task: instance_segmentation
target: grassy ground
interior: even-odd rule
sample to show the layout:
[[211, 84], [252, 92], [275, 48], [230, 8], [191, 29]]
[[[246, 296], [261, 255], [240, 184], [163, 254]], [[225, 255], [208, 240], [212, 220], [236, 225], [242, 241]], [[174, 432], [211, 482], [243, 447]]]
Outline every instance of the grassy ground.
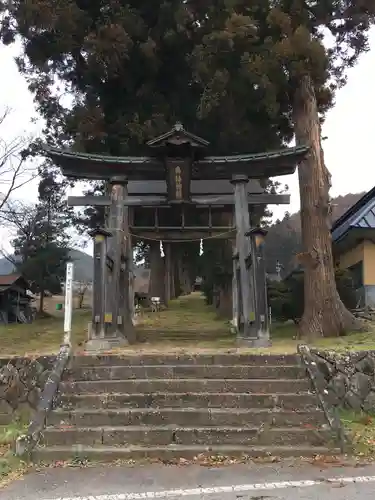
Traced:
[[353, 446], [353, 450], [356, 456], [363, 457], [369, 459], [375, 459], [375, 416], [373, 415], [366, 414], [362, 412], [357, 413], [352, 411], [342, 411], [340, 417], [345, 429], [349, 436]]
[[143, 329], [150, 330], [177, 332], [194, 332], [211, 333], [215, 332], [223, 334], [227, 334], [230, 330], [230, 326], [228, 321], [219, 319], [214, 309], [206, 305], [200, 293], [193, 293], [193, 294], [181, 297], [172, 301], [167, 309], [156, 313], [146, 312], [142, 313], [139, 319], [139, 327]]
[[[166, 350], [203, 351], [215, 349], [236, 349], [235, 338], [229, 334], [230, 326], [228, 322], [217, 318], [216, 313], [212, 308], [206, 306], [200, 294], [192, 294], [191, 296], [183, 297], [171, 302], [170, 306], [167, 310], [156, 313], [144, 312], [140, 317], [137, 329], [143, 332], [147, 332], [147, 343], [124, 349], [130, 352], [147, 350], [152, 351]], [[52, 305], [47, 302], [47, 308], [51, 316], [47, 318], [38, 320], [31, 325], [12, 325], [0, 327], [0, 346], [2, 356], [15, 355], [30, 355], [54, 353], [58, 351], [62, 339], [63, 325], [63, 314], [54, 310], [54, 303], [61, 301], [61, 298], [51, 298]], [[353, 350], [366, 350], [375, 349], [374, 336], [372, 332], [364, 334], [355, 334], [340, 338], [319, 339], [313, 345], [325, 349], [333, 349], [338, 351]], [[297, 330], [293, 324], [275, 325], [272, 329], [272, 346], [268, 348], [254, 351], [280, 353], [295, 352], [298, 342], [295, 338]], [[87, 336], [87, 329], [90, 318], [90, 310], [74, 310], [72, 339], [76, 348], [79, 352]], [[159, 342], [162, 335], [163, 341]]]
[[8, 426], [0, 426], [0, 488], [17, 478], [21, 476], [27, 467], [27, 464], [15, 457], [12, 451], [12, 447], [16, 438], [25, 431], [27, 425], [17, 424], [12, 424]]
[[[139, 318], [137, 328], [142, 334], [146, 334], [147, 342], [121, 350], [126, 352], [163, 351], [204, 351], [237, 349], [234, 335], [230, 334], [230, 322], [218, 318], [213, 308], [206, 306], [199, 292], [191, 295], [172, 301], [168, 310], [155, 313], [143, 312]], [[38, 320], [30, 325], [12, 325], [0, 327], [0, 352], [2, 357], [14, 355], [44, 355], [57, 352], [63, 337], [63, 313], [55, 310], [55, 302], [61, 302], [61, 297], [48, 299], [46, 304], [50, 317]], [[315, 347], [340, 351], [351, 350], [375, 350], [375, 339], [374, 332], [349, 335], [341, 338], [319, 339], [311, 345]], [[252, 352], [269, 353], [285, 353], [296, 352], [297, 345], [300, 341], [296, 339], [296, 328], [294, 324], [273, 324], [271, 330], [272, 346], [265, 349], [253, 349]], [[73, 317], [72, 338], [76, 351], [82, 351], [84, 342], [87, 338], [87, 330], [91, 315], [88, 309], [74, 310]], [[249, 349], [241, 348], [240, 350], [249, 351]]]
[[[349, 334], [343, 337], [320, 338], [309, 344], [313, 347], [325, 350], [333, 350], [338, 352], [370, 350], [375, 350], [375, 324], [367, 333], [355, 333]], [[295, 350], [297, 345], [303, 341], [296, 339], [297, 333], [297, 327], [292, 323], [279, 324], [275, 323], [271, 329], [271, 335], [274, 346], [283, 346], [289, 350]]]
[[[5, 357], [13, 355], [45, 355], [58, 352], [61, 343], [63, 339], [63, 314], [56, 314], [56, 315], [37, 320], [31, 324], [13, 324], [0, 327], [0, 356]], [[87, 327], [90, 316], [89, 312], [85, 311], [76, 311], [74, 315], [74, 319], [72, 327], [72, 336], [75, 346], [78, 346], [87, 339]]]

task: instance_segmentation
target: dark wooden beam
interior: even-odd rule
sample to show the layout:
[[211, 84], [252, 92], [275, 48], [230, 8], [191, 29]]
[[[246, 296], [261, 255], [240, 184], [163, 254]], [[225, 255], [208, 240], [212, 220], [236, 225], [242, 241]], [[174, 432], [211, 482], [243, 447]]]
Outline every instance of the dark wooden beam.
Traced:
[[178, 240], [188, 241], [192, 240], [196, 241], [212, 236], [216, 239], [229, 239], [235, 237], [235, 230], [230, 228], [224, 228], [220, 230], [215, 229], [187, 230], [168, 230], [156, 231], [155, 228], [146, 230], [132, 227], [131, 232], [135, 238], [135, 242], [139, 239], [163, 241], [180, 241]]
[[159, 227], [151, 226], [133, 226], [131, 231], [138, 231], [136, 230], [145, 231], [152, 231], [156, 232], [165, 231], [186, 232], [193, 231], [202, 231], [221, 232], [229, 230], [235, 230], [235, 227], [231, 226], [205, 226], [185, 226], [184, 227], [178, 226], [157, 226]]
[[[72, 196], [68, 197], [68, 206], [111, 206], [111, 199], [106, 196], [92, 196], [88, 195], [86, 196]], [[156, 197], [150, 196], [148, 197], [127, 197], [124, 201], [124, 206], [158, 206], [164, 204], [167, 206], [166, 197]]]
[[[290, 204], [290, 195], [281, 195], [264, 193], [262, 194], [247, 194], [248, 205], [286, 204]], [[191, 201], [193, 205], [202, 206], [232, 206], [235, 204], [233, 195], [222, 195], [216, 196], [202, 196], [192, 197]], [[165, 197], [150, 196], [138, 197], [128, 196], [124, 202], [125, 206], [153, 207], [158, 206], [170, 207]], [[105, 196], [70, 196], [68, 199], [68, 206], [111, 206], [110, 198]]]
[[[247, 201], [249, 205], [274, 204], [290, 204], [290, 195], [286, 194], [279, 195], [275, 194], [261, 193], [263, 194], [247, 194]], [[199, 205], [209, 205], [213, 206], [218, 205], [234, 205], [235, 203], [234, 195], [221, 195], [217, 196], [211, 195], [213, 196], [192, 197], [192, 203]]]

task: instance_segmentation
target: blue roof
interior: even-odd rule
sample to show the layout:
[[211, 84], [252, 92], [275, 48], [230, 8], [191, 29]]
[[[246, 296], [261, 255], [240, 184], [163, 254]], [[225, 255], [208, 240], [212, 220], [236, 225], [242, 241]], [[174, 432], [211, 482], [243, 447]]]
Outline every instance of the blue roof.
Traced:
[[331, 230], [333, 243], [341, 239], [352, 229], [375, 229], [375, 187], [367, 193], [351, 207], [338, 219], [334, 223]]

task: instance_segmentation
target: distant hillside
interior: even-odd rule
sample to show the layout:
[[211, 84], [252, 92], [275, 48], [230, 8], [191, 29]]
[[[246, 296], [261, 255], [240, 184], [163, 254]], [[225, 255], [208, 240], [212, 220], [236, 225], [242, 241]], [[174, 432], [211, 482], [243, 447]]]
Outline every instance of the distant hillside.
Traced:
[[[273, 274], [276, 272], [276, 266], [277, 260], [282, 265], [282, 274], [286, 274], [291, 271], [295, 264], [294, 257], [300, 251], [301, 235], [300, 214], [298, 212], [288, 216], [272, 225], [269, 229], [266, 242], [266, 264], [268, 273]], [[361, 193], [344, 195], [332, 199], [332, 222], [339, 218], [343, 214], [362, 197], [366, 193]]]
[[72, 249], [70, 252], [70, 257], [74, 263], [74, 281], [91, 282], [93, 279], [93, 257], [81, 251]]
[[[78, 250], [72, 249], [70, 252], [70, 257], [74, 263], [74, 280], [77, 281], [88, 282], [92, 281], [93, 277], [93, 258], [89, 255], [83, 252]], [[0, 258], [0, 275], [11, 274], [14, 270], [14, 265], [5, 258]]]

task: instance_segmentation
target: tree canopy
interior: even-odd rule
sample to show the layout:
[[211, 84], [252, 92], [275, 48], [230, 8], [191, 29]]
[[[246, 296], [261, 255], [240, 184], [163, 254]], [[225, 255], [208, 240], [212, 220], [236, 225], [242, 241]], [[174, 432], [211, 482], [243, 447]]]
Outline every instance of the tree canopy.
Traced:
[[[45, 133], [48, 140], [55, 142], [73, 142], [77, 148], [93, 151], [120, 154], [139, 150], [146, 139], [156, 135], [170, 127], [177, 120], [182, 121], [187, 128], [211, 141], [212, 147], [217, 153], [229, 153], [273, 148], [292, 137], [292, 131], [287, 120], [280, 114], [270, 119], [267, 113], [259, 107], [259, 95], [253, 92], [245, 80], [238, 78], [237, 67], [241, 55], [231, 62], [231, 69], [226, 78], [228, 89], [222, 93], [217, 89], [220, 107], [211, 105], [209, 113], [203, 104], [213, 83], [208, 87], [199, 77], [199, 56], [197, 49], [209, 36], [213, 26], [217, 24], [216, 11], [210, 3], [175, 0], [157, 2], [135, 1], [34, 0], [30, 2], [2, 2], [3, 16], [1, 35], [4, 43], [11, 43], [19, 35], [23, 44], [23, 52], [17, 60], [20, 70], [27, 78], [40, 112], [47, 122]], [[223, 57], [223, 75], [229, 71], [228, 57]]]

